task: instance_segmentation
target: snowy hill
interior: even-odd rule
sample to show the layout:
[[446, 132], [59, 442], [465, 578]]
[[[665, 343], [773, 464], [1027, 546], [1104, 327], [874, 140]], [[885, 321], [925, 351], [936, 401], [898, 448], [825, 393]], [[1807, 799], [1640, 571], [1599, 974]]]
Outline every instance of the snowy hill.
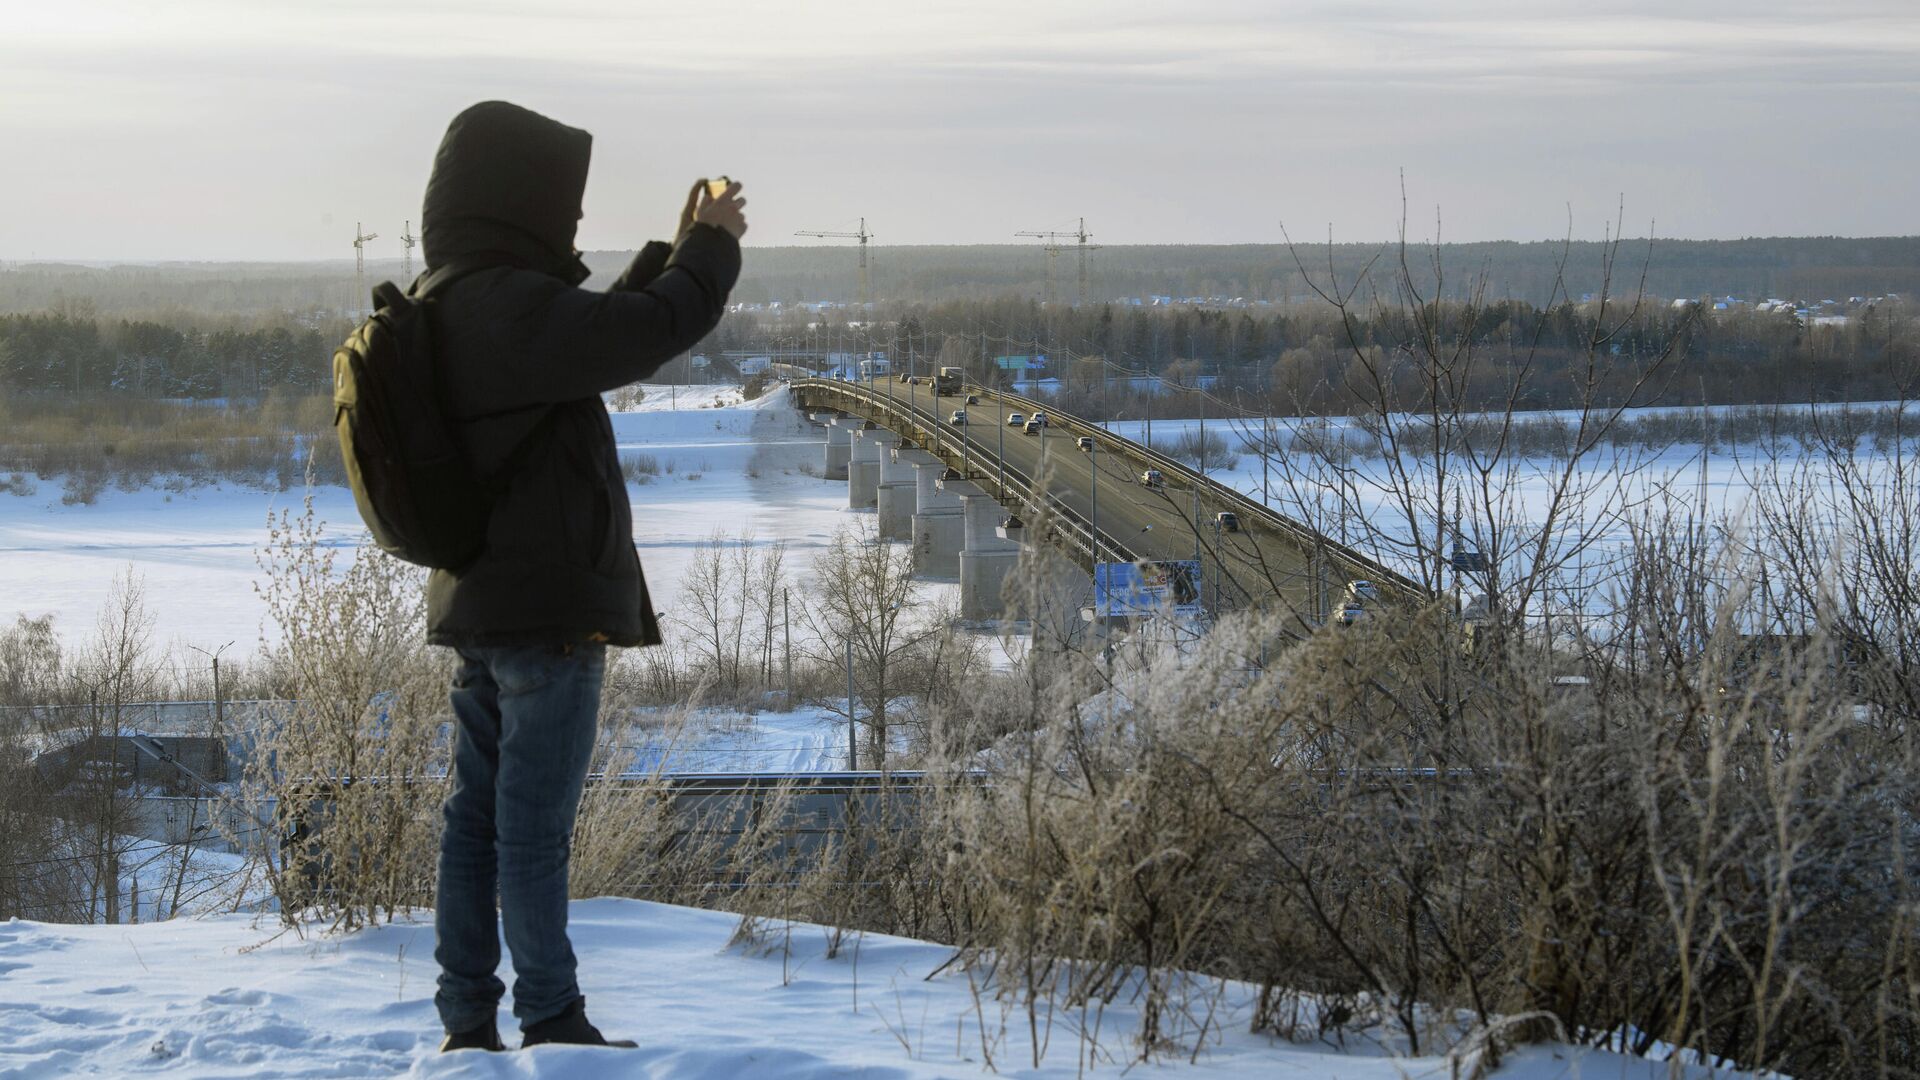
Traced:
[[[610, 1037], [634, 1037], [638, 1051], [551, 1046], [496, 1055], [476, 1051], [439, 1055], [430, 922], [403, 922], [339, 937], [304, 939], [243, 915], [129, 926], [70, 926], [13, 921], [0, 925], [0, 1078], [156, 1075], [214, 1078], [316, 1077], [753, 1078], [880, 1078], [1144, 1076], [1382, 1080], [1452, 1075], [1447, 1059], [1391, 1057], [1363, 1038], [1299, 1045], [1247, 1031], [1254, 989], [1240, 984], [1196, 986], [1196, 1009], [1209, 1009], [1206, 1037], [1133, 1066], [1132, 1007], [1119, 1000], [1097, 1018], [1074, 1012], [1040, 1017], [1043, 1057], [1034, 1068], [1026, 1012], [976, 992], [944, 947], [887, 936], [847, 937], [832, 955], [826, 930], [801, 924], [775, 926], [741, 941], [737, 916], [635, 901], [602, 899], [574, 902], [570, 920], [591, 1016]], [[1566, 1047], [1533, 1047], [1509, 1056], [1496, 1076], [1521, 1080], [1654, 1080], [1668, 1075], [1666, 1065]], [[512, 1017], [501, 1011], [502, 1037], [517, 1045]]]

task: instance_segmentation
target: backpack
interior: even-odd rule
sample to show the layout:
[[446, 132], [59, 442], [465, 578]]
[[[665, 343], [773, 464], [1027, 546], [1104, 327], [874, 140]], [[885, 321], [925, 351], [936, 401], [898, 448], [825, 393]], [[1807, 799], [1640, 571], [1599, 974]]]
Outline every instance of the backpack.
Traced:
[[405, 561], [432, 568], [458, 570], [470, 564], [483, 547], [495, 493], [474, 472], [455, 435], [435, 349], [434, 294], [477, 267], [446, 267], [424, 276], [409, 295], [387, 281], [372, 290], [376, 309], [332, 356], [335, 427], [347, 475], [360, 514], [380, 549]]

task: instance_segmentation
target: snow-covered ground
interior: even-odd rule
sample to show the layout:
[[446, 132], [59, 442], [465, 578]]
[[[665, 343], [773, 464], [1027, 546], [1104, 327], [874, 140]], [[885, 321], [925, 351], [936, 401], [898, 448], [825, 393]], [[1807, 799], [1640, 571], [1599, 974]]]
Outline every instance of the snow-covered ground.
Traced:
[[[1379, 1080], [1464, 1075], [1443, 1057], [1393, 1057], [1362, 1036], [1298, 1044], [1247, 1031], [1255, 992], [1245, 984], [1195, 984], [1190, 1026], [1149, 1065], [1132, 1065], [1137, 1009], [1122, 998], [1096, 1018], [1076, 1011], [1039, 1016], [1043, 1056], [1034, 1068], [1027, 1015], [982, 992], [941, 946], [881, 935], [848, 936], [834, 953], [821, 927], [781, 924], [739, 941], [735, 915], [628, 900], [598, 899], [573, 903], [569, 921], [591, 1017], [610, 1036], [636, 1039], [639, 1050], [544, 1046], [527, 1052], [437, 1054], [432, 926], [426, 915], [344, 936], [302, 937], [242, 914], [140, 925], [71, 926], [15, 921], [0, 924], [0, 1078], [38, 1080], [76, 1076], [317, 1077], [687, 1078], [691, 1080], [856, 1077], [884, 1080], [1002, 1075], [1060, 1080], [1083, 1076], [1170, 1076]], [[1512, 1080], [1652, 1080], [1669, 1076], [1666, 1064], [1559, 1046], [1534, 1046], [1508, 1056], [1496, 1076]], [[517, 1044], [513, 1018], [504, 1008], [498, 1020], [509, 1045]], [[1204, 1040], [1194, 1037], [1200, 1016], [1208, 1019]]]
[[618, 744], [633, 755], [627, 771], [640, 773], [811, 772], [836, 770], [848, 768], [848, 741], [844, 719], [824, 709], [804, 708], [791, 711], [762, 711], [751, 713], [728, 709], [693, 709], [680, 730], [642, 739], [628, 739]]

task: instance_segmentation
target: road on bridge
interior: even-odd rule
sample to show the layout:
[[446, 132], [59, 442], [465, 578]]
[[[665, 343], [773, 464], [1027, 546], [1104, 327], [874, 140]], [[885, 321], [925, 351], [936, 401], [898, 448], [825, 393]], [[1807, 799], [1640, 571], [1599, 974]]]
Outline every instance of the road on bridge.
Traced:
[[[1201, 559], [1205, 605], [1221, 611], [1278, 596], [1302, 617], [1317, 622], [1337, 608], [1345, 585], [1335, 563], [1315, 554], [1295, 535], [1245, 512], [1238, 512], [1240, 532], [1228, 532], [1216, 522], [1219, 511], [1237, 509], [1216, 491], [1192, 483], [1186, 475], [1168, 472], [1161, 487], [1150, 488], [1140, 480], [1145, 465], [1128, 450], [1137, 444], [1094, 428], [1095, 448], [1089, 452], [1076, 447], [1078, 432], [1052, 424], [1031, 435], [1008, 422], [1012, 414], [1028, 415], [1030, 406], [983, 387], [970, 386], [964, 391], [978, 399], [968, 406], [963, 396], [935, 396], [931, 385], [888, 380], [854, 384], [920, 415], [923, 423], [937, 424], [966, 441], [963, 471], [991, 493], [999, 494], [999, 462], [1030, 477], [1055, 498], [1093, 522], [1098, 530], [1142, 559]], [[954, 409], [965, 409], [969, 422], [962, 428], [948, 422]]]

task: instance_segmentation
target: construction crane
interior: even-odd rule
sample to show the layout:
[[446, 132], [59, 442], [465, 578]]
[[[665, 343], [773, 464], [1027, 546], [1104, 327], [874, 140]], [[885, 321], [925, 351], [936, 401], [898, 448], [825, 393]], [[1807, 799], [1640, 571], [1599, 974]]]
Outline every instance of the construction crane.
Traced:
[[360, 232], [363, 224], [356, 222], [356, 236], [353, 244], [356, 254], [356, 303], [353, 311], [359, 312], [358, 304], [369, 295], [365, 286], [364, 255], [364, 247], [367, 242], [378, 238], [377, 234]]
[[1073, 232], [1032, 230], [1017, 232], [1016, 236], [1039, 238], [1047, 241], [1043, 249], [1047, 257], [1047, 302], [1054, 302], [1054, 261], [1062, 249], [1059, 241], [1070, 240], [1075, 241], [1078, 261], [1078, 299], [1080, 304], [1087, 304], [1089, 293], [1088, 252], [1101, 249], [1096, 245], [1088, 245], [1091, 235], [1087, 232], [1083, 216], [1078, 221], [1078, 229]]
[[403, 232], [399, 238], [404, 247], [403, 282], [411, 283], [413, 276], [411, 268], [411, 251], [419, 242], [419, 237], [411, 235], [410, 220], [403, 223]]
[[861, 304], [863, 309], [871, 303], [869, 266], [867, 245], [873, 235], [866, 230], [864, 218], [860, 218], [858, 232], [801, 230], [796, 231], [795, 235], [822, 238], [837, 238], [856, 239], [859, 244], [859, 279]]

